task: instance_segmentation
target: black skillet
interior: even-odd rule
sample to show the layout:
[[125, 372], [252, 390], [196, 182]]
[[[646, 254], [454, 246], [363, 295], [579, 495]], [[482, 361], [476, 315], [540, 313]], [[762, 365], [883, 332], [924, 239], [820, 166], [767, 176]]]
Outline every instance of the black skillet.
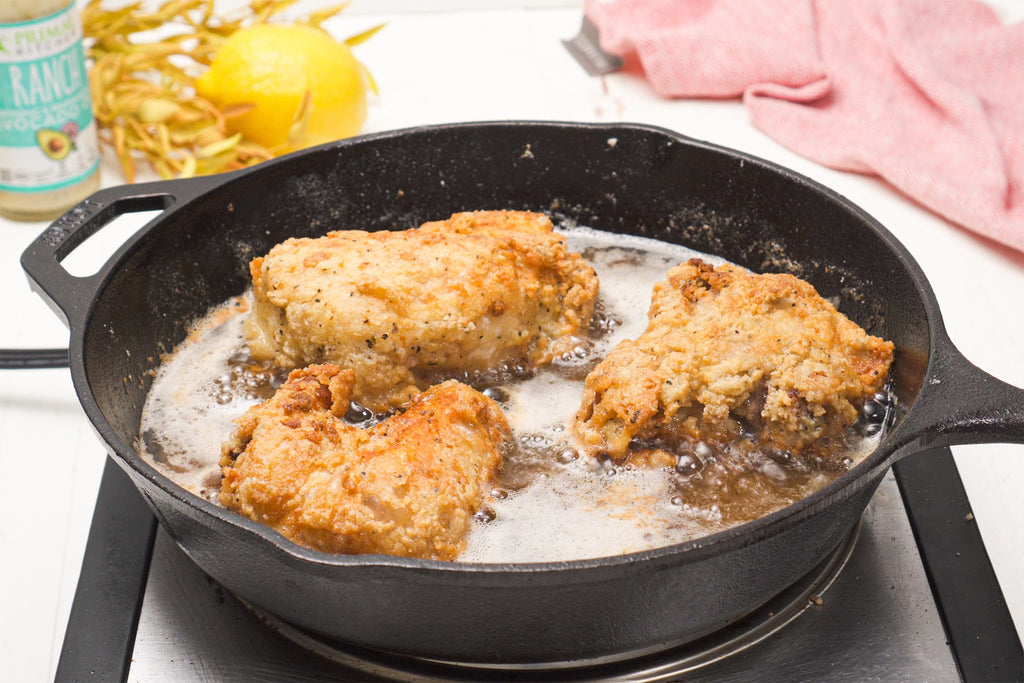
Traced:
[[[818, 564], [851, 530], [892, 462], [933, 445], [1024, 440], [1024, 392], [973, 367], [953, 346], [944, 331], [935, 298], [920, 268], [892, 235], [861, 210], [822, 186], [763, 160], [647, 126], [506, 122], [416, 128], [342, 141], [217, 177], [112, 188], [97, 193], [54, 222], [26, 251], [21, 261], [33, 285], [71, 328], [70, 366], [78, 397], [97, 432], [173, 538], [203, 570], [244, 600], [298, 627], [360, 646], [425, 658], [503, 665], [612, 661], [688, 642], [730, 623], [774, 596]], [[335, 228], [401, 229], [467, 209], [542, 209], [603, 230], [654, 237], [720, 255], [757, 271], [789, 271], [807, 279], [855, 321], [897, 345], [893, 387], [897, 402], [893, 424], [875, 452], [834, 483], [797, 504], [751, 523], [692, 542], [624, 556], [545, 564], [479, 565], [375, 556], [334, 556], [300, 548], [269, 529], [186, 493], [141, 460], [135, 448], [141, 408], [159, 358], [184, 338], [190, 322], [248, 285], [247, 262], [289, 236], [321, 234]], [[162, 209], [92, 277], [74, 278], [59, 263], [76, 246], [118, 214]]]

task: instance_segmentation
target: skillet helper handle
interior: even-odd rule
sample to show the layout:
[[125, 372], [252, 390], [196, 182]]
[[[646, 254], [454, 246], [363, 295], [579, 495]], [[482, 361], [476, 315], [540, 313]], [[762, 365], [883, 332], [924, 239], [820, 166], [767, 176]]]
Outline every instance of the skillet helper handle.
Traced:
[[31, 243], [22, 256], [21, 263], [28, 276], [31, 286], [52, 308], [68, 327], [85, 318], [89, 306], [105, 276], [103, 267], [93, 275], [85, 277], [73, 276], [61, 265], [61, 261], [86, 240], [115, 218], [125, 214], [143, 211], [167, 210], [207, 190], [211, 185], [209, 179], [198, 178], [116, 186], [100, 190], [65, 212]]
[[920, 438], [919, 445], [926, 448], [951, 445], [993, 443], [1024, 443], [1024, 390], [1001, 380], [974, 366], [942, 332], [942, 338], [936, 341], [929, 376], [931, 380], [921, 391], [914, 408], [901, 426]]
[[68, 351], [64, 348], [55, 348], [51, 349], [41, 348], [39, 349], [0, 349], [0, 370], [11, 369], [35, 369], [66, 368], [68, 364]]

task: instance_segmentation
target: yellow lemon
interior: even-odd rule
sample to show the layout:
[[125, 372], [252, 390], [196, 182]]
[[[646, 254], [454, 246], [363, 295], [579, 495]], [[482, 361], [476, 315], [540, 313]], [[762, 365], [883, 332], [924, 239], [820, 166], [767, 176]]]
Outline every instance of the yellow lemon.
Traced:
[[227, 120], [230, 129], [263, 146], [285, 152], [355, 135], [366, 119], [366, 84], [361, 66], [347, 47], [322, 30], [304, 25], [276, 25], [258, 24], [233, 33], [217, 51], [209, 69], [196, 80], [196, 93], [221, 109], [244, 105], [253, 105], [247, 112]]

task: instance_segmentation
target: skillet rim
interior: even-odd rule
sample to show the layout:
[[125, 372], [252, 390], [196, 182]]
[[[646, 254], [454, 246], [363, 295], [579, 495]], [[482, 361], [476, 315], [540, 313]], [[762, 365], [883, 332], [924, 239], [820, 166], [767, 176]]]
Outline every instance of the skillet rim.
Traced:
[[[928, 359], [923, 374], [925, 381], [931, 376], [937, 343], [942, 341], [943, 323], [937, 300], [921, 268], [903, 244], [875, 218], [841, 194], [815, 180], [775, 162], [719, 144], [696, 139], [661, 126], [629, 122], [600, 123], [545, 120], [498, 120], [425, 125], [378, 132], [323, 144], [228, 173], [196, 179], [162, 181], [151, 184], [173, 194], [173, 188], [192, 184], [193, 190], [184, 201], [174, 203], [140, 229], [115, 251], [95, 276], [98, 284], [91, 296], [89, 309], [80, 317], [81, 325], [72, 329], [69, 358], [74, 383], [94, 429], [123, 469], [130, 468], [129, 475], [139, 476], [188, 508], [255, 535], [283, 558], [326, 571], [347, 568], [388, 568], [398, 570], [429, 571], [442, 578], [455, 575], [552, 574], [564, 583], [566, 569], [586, 581], [592, 572], [634, 563], [696, 561], [707, 556], [758, 543], [872, 484], [890, 468], [897, 451], [909, 445], [915, 434], [903, 434], [901, 428], [906, 415], [883, 436], [876, 447], [861, 462], [824, 487], [794, 503], [762, 517], [700, 538], [632, 553], [574, 560], [515, 563], [483, 563], [410, 558], [380, 554], [347, 555], [322, 552], [300, 546], [271, 528], [222, 508], [180, 487], [145, 461], [134, 447], [122, 440], [101, 412], [86, 377], [84, 340], [97, 300], [126, 257], [155, 230], [191, 204], [262, 173], [272, 173], [298, 158], [331, 152], [344, 153], [345, 148], [416, 136], [479, 129], [550, 129], [563, 130], [628, 131], [658, 135], [683, 146], [700, 149], [756, 166], [818, 195], [854, 217], [862, 226], [875, 234], [902, 265], [912, 281], [926, 317], [929, 338]], [[162, 514], [149, 493], [139, 486], [159, 518]], [[917, 397], [906, 407], [908, 414]]]

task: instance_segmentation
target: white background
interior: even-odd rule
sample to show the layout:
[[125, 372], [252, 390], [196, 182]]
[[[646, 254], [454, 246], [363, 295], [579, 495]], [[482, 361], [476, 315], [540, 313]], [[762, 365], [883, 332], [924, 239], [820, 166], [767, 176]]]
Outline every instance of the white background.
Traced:
[[[327, 27], [341, 39], [384, 20], [388, 26], [355, 52], [375, 75], [382, 94], [372, 100], [366, 132], [434, 123], [477, 120], [527, 119], [649, 122], [776, 161], [833, 188], [874, 215], [908, 247], [929, 277], [940, 303], [950, 336], [970, 360], [1002, 379], [1024, 387], [1024, 256], [956, 227], [926, 211], [874, 178], [831, 171], [793, 154], [752, 127], [739, 101], [669, 101], [658, 99], [644, 81], [623, 74], [591, 79], [571, 58], [560, 42], [576, 34], [582, 17], [581, 3], [535, 0], [528, 2], [360, 0]], [[67, 370], [0, 371], [0, 662], [0, 680], [43, 681], [52, 679], [75, 587], [105, 453], [79, 407]], [[1019, 630], [1024, 631], [1024, 472], [1024, 446], [989, 445], [954, 448], [974, 513]], [[0, 347], [65, 346], [68, 332], [28, 287], [18, 262], [19, 254], [46, 224], [0, 221]], [[94, 263], [122, 239], [113, 225], [100, 234], [97, 254], [74, 254], [78, 262]], [[1005, 0], [992, 3], [1008, 21], [1024, 19], [1024, 2]], [[106, 160], [104, 182], [108, 185], [121, 182], [116, 165]], [[297, 6], [299, 13], [327, 2], [309, 0]]]

